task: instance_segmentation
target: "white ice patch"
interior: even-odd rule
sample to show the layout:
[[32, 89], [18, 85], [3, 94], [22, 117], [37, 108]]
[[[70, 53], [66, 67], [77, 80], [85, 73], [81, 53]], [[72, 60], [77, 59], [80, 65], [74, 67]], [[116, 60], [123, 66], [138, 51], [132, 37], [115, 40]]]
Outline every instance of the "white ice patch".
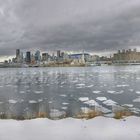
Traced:
[[140, 97], [139, 97], [135, 99], [134, 98], [133, 102], [140, 102]]
[[63, 102], [62, 104], [64, 105], [68, 105], [70, 103]]
[[29, 103], [32, 104], [37, 103], [37, 101], [33, 100], [29, 100]]
[[108, 85], [106, 84], [102, 85], [105, 87]]
[[42, 91], [34, 91], [35, 94], [42, 94], [44, 92]]
[[67, 97], [67, 95], [63, 94], [59, 95], [62, 97]]
[[131, 111], [140, 112], [140, 109], [138, 108], [130, 108]]
[[129, 85], [125, 84], [127, 85], [123, 84], [125, 85], [118, 85], [115, 87], [129, 87]]
[[98, 106], [99, 104], [94, 100], [90, 100], [83, 103], [90, 105], [88, 106]]
[[114, 91], [108, 90], [107, 92], [111, 94], [113, 94], [117, 91]]
[[61, 85], [65, 84], [65, 82], [61, 82]]
[[110, 99], [105, 101], [102, 103], [108, 106], [116, 105], [117, 103], [114, 101]]
[[94, 94], [100, 94], [102, 92], [100, 91], [93, 91]]
[[79, 84], [76, 84], [76, 86], [85, 86], [85, 84], [81, 84], [83, 83]]
[[138, 80], [140, 80], [140, 77], [135, 78]]
[[87, 97], [80, 97], [79, 100], [83, 102], [88, 101], [90, 99]]
[[122, 90], [120, 91], [118, 91], [111, 94], [121, 94], [125, 91]]
[[135, 90], [133, 89], [129, 89], [130, 92], [133, 92]]
[[63, 110], [67, 110], [68, 107], [62, 107]]
[[42, 102], [44, 100], [42, 99], [38, 99], [38, 102]]
[[140, 94], [140, 91], [136, 91], [136, 94]]
[[105, 97], [97, 97], [96, 99], [100, 101], [104, 101], [108, 99]]
[[130, 107], [130, 108], [134, 106], [133, 104], [123, 104], [122, 106], [126, 107]]
[[18, 93], [22, 94], [27, 93], [25, 91], [21, 91]]
[[12, 104], [16, 104], [18, 102], [15, 100], [11, 99], [7, 101]]
[[80, 84], [76, 84], [76, 88], [84, 88], [85, 86], [86, 85], [82, 83]]
[[111, 113], [112, 111], [102, 106], [99, 106], [101, 107], [96, 110], [103, 112], [101, 113]]

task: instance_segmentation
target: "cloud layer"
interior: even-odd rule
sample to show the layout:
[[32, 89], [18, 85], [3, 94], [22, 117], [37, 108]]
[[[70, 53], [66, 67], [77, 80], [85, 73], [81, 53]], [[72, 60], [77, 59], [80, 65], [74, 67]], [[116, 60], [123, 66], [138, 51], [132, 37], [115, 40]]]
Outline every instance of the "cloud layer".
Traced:
[[124, 48], [131, 48], [135, 47], [139, 48], [140, 44], [140, 0], [0, 0], [0, 55], [12, 55], [15, 53], [15, 49], [18, 48], [25, 50], [40, 49], [44, 51], [61, 49], [65, 50], [76, 51], [83, 50], [97, 52], [102, 52], [106, 50], [109, 52], [119, 49]]

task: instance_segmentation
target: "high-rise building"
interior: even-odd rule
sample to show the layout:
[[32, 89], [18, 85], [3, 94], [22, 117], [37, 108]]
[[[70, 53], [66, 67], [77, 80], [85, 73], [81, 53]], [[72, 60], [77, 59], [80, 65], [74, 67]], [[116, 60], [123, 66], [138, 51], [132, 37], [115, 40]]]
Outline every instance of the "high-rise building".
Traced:
[[16, 58], [20, 57], [20, 49], [16, 49]]
[[42, 61], [47, 61], [49, 57], [48, 53], [42, 53]]
[[40, 61], [41, 59], [40, 51], [38, 49], [35, 54], [35, 61]]
[[31, 63], [31, 52], [29, 51], [27, 52], [26, 53], [26, 63]]
[[65, 53], [63, 52], [61, 52], [61, 57], [64, 58]]
[[24, 61], [24, 55], [22, 51], [20, 54], [20, 59], [23, 64]]
[[57, 58], [60, 58], [61, 56], [61, 51], [59, 50], [57, 50]]
[[16, 62], [19, 63], [20, 61], [20, 49], [16, 49]]

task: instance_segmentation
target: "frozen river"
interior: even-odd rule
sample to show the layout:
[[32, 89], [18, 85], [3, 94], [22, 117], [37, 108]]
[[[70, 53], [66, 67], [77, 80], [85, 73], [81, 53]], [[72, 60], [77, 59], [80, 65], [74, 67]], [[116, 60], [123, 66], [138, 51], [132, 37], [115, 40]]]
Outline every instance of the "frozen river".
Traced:
[[81, 67], [73, 68], [71, 67], [63, 68], [2, 68], [0, 70], [0, 118], [14, 118], [18, 119], [27, 118], [43, 117], [45, 116], [50, 118], [63, 116], [68, 117], [72, 117], [82, 111], [86, 111], [89, 109], [101, 108], [101, 110], [105, 116], [112, 114], [113, 110], [115, 106], [120, 107], [124, 107], [128, 109], [135, 114], [139, 116], [140, 114], [140, 66], [99, 66], [95, 67]]

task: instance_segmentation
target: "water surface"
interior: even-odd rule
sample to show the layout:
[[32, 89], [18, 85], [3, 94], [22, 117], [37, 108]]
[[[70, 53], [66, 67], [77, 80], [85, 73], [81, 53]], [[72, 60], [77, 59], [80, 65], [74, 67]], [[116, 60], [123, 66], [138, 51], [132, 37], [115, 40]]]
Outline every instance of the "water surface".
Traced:
[[0, 69], [0, 112], [1, 118], [11, 118], [15, 117], [16, 119], [29, 118], [42, 117], [46, 116], [50, 118], [57, 117], [72, 117], [82, 111], [86, 112], [90, 109], [100, 108], [104, 115], [112, 114], [113, 110], [117, 108], [118, 109], [121, 107], [125, 107], [130, 110], [137, 115], [139, 115], [140, 109], [140, 66], [99, 66], [95, 67], [80, 67], [74, 68], [70, 67], [52, 68], [3, 68]]

